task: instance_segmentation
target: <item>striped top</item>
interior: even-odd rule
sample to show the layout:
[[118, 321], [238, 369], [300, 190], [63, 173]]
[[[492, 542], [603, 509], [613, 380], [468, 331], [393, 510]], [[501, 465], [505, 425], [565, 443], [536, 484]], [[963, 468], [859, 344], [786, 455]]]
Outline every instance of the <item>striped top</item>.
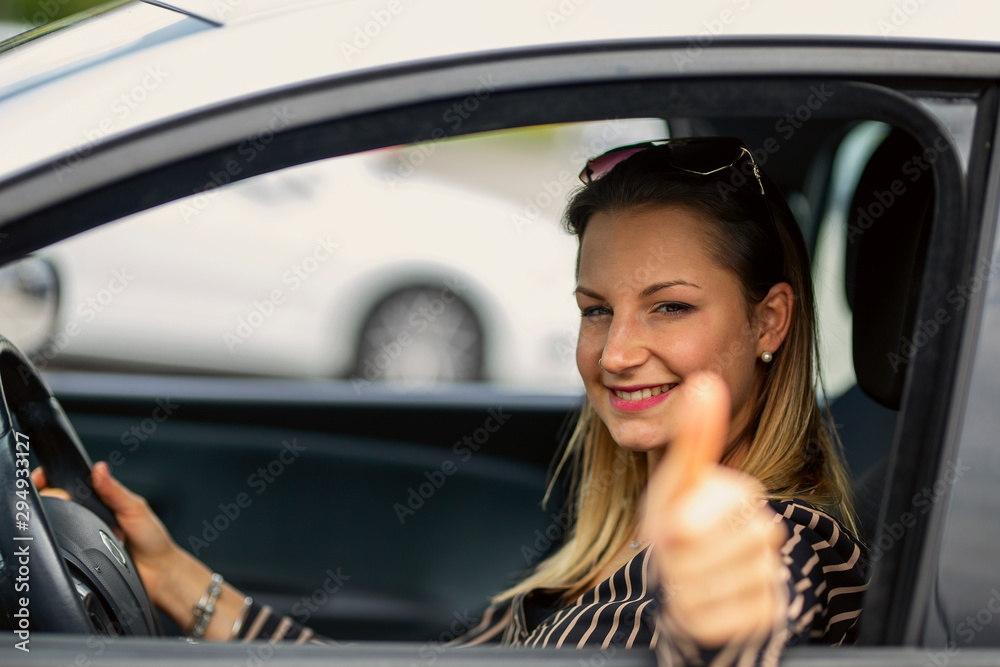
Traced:
[[[832, 517], [799, 501], [770, 501], [771, 506], [788, 529], [788, 538], [781, 549], [788, 594], [785, 612], [768, 637], [756, 642], [725, 646], [716, 650], [705, 650], [679, 630], [660, 609], [669, 603], [651, 577], [656, 565], [651, 559], [651, 546], [642, 550], [613, 574], [566, 605], [560, 604], [561, 589], [535, 589], [487, 608], [480, 622], [448, 646], [471, 646], [487, 644], [528, 647], [655, 648], [660, 664], [671, 665], [702, 661], [716, 665], [756, 664], [776, 665], [784, 647], [804, 643], [840, 644], [854, 642], [863, 593], [867, 588], [866, 555], [863, 547]], [[322, 643], [336, 643], [321, 637], [287, 617], [277, 616], [268, 606], [252, 605], [240, 634], [240, 640], [262, 639]]]

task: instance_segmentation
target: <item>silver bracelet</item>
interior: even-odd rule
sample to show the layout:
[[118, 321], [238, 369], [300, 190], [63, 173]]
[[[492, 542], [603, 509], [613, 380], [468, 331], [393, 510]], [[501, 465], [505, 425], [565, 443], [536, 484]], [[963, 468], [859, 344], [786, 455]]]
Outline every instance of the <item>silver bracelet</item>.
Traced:
[[253, 602], [252, 597], [246, 595], [243, 606], [233, 626], [230, 639], [232, 640], [237, 638], [245, 621], [246, 617]]
[[205, 592], [192, 611], [194, 619], [194, 623], [189, 635], [194, 638], [202, 638], [207, 627], [215, 611], [215, 605], [222, 591], [223, 577], [217, 573], [213, 573]]

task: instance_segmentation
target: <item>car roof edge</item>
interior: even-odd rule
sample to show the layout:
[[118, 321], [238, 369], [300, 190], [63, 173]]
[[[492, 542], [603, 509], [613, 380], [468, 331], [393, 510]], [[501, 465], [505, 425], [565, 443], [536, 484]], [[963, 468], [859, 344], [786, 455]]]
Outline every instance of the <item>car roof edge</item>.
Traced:
[[141, 0], [145, 3], [180, 13], [205, 22], [215, 27], [223, 27], [226, 23], [220, 19], [211, 18], [190, 8], [177, 6], [177, 4], [165, 2], [161, 0]]

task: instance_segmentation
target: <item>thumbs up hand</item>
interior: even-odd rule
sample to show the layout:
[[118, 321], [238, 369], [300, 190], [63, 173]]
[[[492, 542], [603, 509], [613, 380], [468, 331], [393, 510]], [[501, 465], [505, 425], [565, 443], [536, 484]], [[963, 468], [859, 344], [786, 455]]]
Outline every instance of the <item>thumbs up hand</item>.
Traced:
[[719, 464], [729, 434], [730, 398], [725, 383], [715, 374], [701, 373], [687, 379], [682, 388], [680, 419], [674, 440], [649, 480], [640, 534], [654, 541], [653, 557], [666, 599], [665, 612], [673, 624], [705, 648], [766, 636], [785, 615], [787, 605], [786, 570], [778, 553], [788, 534], [765, 501], [765, 489], [756, 479]]

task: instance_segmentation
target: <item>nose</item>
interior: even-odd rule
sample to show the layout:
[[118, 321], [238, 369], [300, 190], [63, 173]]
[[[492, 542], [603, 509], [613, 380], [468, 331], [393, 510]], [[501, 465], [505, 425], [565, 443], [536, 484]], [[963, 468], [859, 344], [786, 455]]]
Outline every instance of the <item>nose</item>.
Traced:
[[615, 375], [623, 373], [632, 368], [640, 366], [647, 360], [649, 353], [646, 343], [647, 330], [635, 317], [616, 315], [612, 320], [607, 335], [600, 364], [606, 372]]

